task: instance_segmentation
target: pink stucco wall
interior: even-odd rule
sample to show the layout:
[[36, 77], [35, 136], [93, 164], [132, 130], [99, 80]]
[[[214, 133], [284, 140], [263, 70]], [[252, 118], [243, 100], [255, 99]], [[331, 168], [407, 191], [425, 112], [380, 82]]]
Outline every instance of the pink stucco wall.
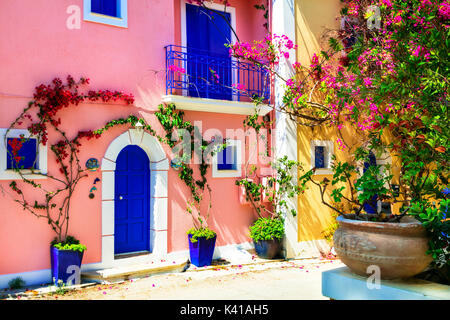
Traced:
[[[136, 100], [133, 106], [114, 104], [88, 103], [60, 112], [63, 123], [69, 121], [71, 135], [80, 130], [97, 129], [109, 120], [134, 114], [144, 118], [162, 134], [162, 129], [153, 114], [165, 93], [164, 70], [164, 45], [180, 43], [180, 0], [128, 0], [128, 28], [109, 26], [81, 20], [81, 29], [70, 30], [66, 27], [67, 7], [73, 4], [83, 8], [83, 0], [63, 0], [59, 1], [37, 0], [16, 0], [0, 2], [0, 90], [0, 128], [7, 128], [31, 99], [35, 86], [51, 81], [55, 77], [65, 78], [69, 74], [75, 77], [86, 76], [92, 80], [88, 89], [120, 90], [134, 94]], [[8, 186], [10, 181], [0, 180], [0, 275], [45, 269], [50, 268], [49, 243], [54, 236], [45, 220], [39, 220], [22, 210], [12, 199], [12, 193]], [[213, 179], [209, 170], [208, 178], [213, 190], [213, 207], [209, 224], [218, 234], [217, 246], [248, 241], [248, 226], [255, 217], [250, 208], [239, 204], [234, 178]], [[101, 262], [101, 186], [97, 186], [96, 197], [92, 200], [87, 197], [95, 177], [102, 178], [98, 170], [82, 181], [74, 195], [69, 233], [76, 236], [88, 247], [83, 263]], [[187, 198], [190, 193], [175, 171], [169, 169], [168, 252], [188, 249], [185, 231], [192, 226], [190, 218], [185, 211]], [[262, 12], [254, 9], [253, 5], [259, 2], [255, 0], [232, 0], [231, 5], [236, 8], [236, 23], [238, 33], [242, 41], [261, 38], [264, 34]], [[195, 112], [186, 112], [187, 120], [203, 120], [203, 129], [217, 128], [225, 132], [225, 128], [241, 128], [243, 116]], [[85, 142], [80, 157], [82, 164], [90, 157], [101, 159], [111, 141], [129, 128], [119, 127], [109, 131], [98, 140]], [[52, 166], [53, 159], [49, 151], [48, 164], [50, 173], [55, 170]]]

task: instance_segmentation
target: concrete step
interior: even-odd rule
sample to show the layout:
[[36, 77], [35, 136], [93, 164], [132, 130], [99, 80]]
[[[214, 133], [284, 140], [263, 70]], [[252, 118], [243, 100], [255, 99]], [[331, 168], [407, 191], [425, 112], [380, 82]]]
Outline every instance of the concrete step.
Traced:
[[131, 279], [136, 279], [163, 273], [183, 272], [188, 268], [189, 264], [188, 260], [168, 261], [162, 260], [162, 261], [150, 263], [138, 264], [98, 270], [85, 271], [81, 273], [82, 281], [91, 282], [104, 283], [102, 284], [119, 282]]

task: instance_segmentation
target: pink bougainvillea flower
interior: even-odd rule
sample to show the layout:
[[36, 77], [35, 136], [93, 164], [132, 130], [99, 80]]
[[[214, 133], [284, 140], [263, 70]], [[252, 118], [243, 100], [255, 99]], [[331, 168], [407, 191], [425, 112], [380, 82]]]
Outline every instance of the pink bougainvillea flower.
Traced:
[[182, 74], [186, 73], [186, 70], [184, 68], [176, 66], [177, 65], [170, 65], [169, 67], [168, 65], [168, 70], [172, 71], [176, 73], [184, 73]]
[[244, 85], [239, 83], [234, 83], [236, 84], [232, 84], [232, 87], [238, 90], [245, 90], [245, 86]]
[[366, 78], [364, 78], [363, 81], [365, 86], [368, 87], [372, 86], [372, 79], [368, 77]]

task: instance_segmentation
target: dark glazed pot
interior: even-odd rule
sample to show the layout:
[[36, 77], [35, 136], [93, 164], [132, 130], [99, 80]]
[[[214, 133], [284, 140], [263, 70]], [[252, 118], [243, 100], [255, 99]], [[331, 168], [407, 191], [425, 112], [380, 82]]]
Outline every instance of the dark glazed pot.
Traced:
[[267, 259], [272, 259], [276, 258], [281, 257], [282, 253], [282, 240], [276, 238], [272, 240], [264, 240], [254, 241], [254, 244], [255, 250], [257, 254], [260, 258]]
[[336, 219], [340, 226], [336, 231], [333, 238], [334, 247], [338, 256], [344, 264], [356, 274], [368, 277], [367, 268], [372, 265], [380, 267], [380, 275], [381, 279], [397, 279], [413, 277], [425, 270], [432, 260], [431, 256], [427, 254], [429, 240], [426, 234], [426, 231], [420, 222], [411, 217], [405, 217], [398, 223], [375, 222], [347, 219], [341, 216]]

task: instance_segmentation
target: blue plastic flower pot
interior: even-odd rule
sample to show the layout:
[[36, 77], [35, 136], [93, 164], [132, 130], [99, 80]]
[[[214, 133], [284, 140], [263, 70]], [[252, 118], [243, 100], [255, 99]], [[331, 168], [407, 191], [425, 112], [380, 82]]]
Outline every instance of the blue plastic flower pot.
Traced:
[[[69, 277], [73, 276], [76, 271], [76, 276], [80, 276], [80, 272], [81, 264], [84, 252], [75, 251], [71, 250], [60, 250], [51, 245], [50, 251], [51, 261], [52, 278], [55, 285], [57, 285], [59, 280], [61, 280], [66, 284]], [[72, 277], [75, 281], [79, 280]], [[71, 284], [75, 284], [74, 282]]]
[[266, 259], [272, 259], [283, 256], [282, 255], [282, 240], [277, 238], [272, 239], [274, 240], [264, 240], [254, 241], [254, 245], [256, 253], [257, 253], [258, 257]]
[[192, 264], [198, 267], [208, 266], [211, 265], [217, 236], [210, 239], [202, 238], [197, 238], [197, 242], [193, 243], [191, 241], [192, 235], [188, 235], [189, 248], [190, 256], [190, 260]]

